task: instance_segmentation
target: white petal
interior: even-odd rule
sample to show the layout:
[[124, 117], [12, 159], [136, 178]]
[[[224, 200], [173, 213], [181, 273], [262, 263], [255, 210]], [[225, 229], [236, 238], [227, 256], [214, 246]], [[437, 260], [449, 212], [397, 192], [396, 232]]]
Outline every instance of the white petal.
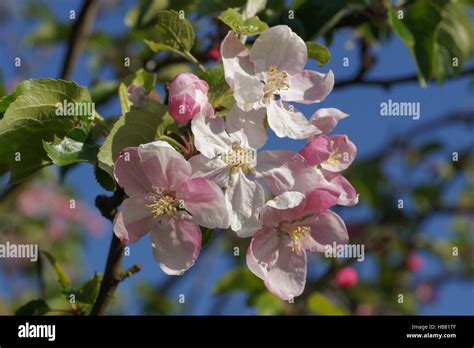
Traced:
[[253, 149], [257, 149], [263, 146], [267, 140], [267, 132], [264, 125], [265, 111], [267, 111], [263, 108], [253, 111], [245, 112], [236, 106], [234, 106], [230, 111], [226, 119], [226, 128], [232, 138], [237, 139], [245, 146], [249, 146]]
[[229, 167], [219, 156], [214, 159], [210, 159], [206, 157], [201, 154], [189, 158], [189, 163], [191, 164], [193, 171], [192, 178], [204, 178], [213, 181], [221, 187], [223, 187], [227, 185], [229, 178]]
[[245, 111], [249, 111], [260, 106], [262, 99], [264, 95], [263, 88], [264, 86], [260, 79], [254, 75], [250, 75], [242, 71], [243, 72], [236, 72], [234, 75], [234, 96], [236, 103], [241, 109]]
[[291, 105], [280, 101], [271, 101], [267, 107], [267, 114], [269, 126], [279, 138], [288, 137], [294, 139], [304, 139], [319, 132], [317, 128], [308, 121], [304, 115]]
[[333, 108], [323, 108], [316, 111], [310, 118], [310, 122], [323, 132], [325, 134], [329, 132], [335, 128], [339, 120], [343, 119], [349, 116], [349, 115], [337, 109]]
[[263, 189], [258, 182], [247, 179], [244, 173], [240, 169], [237, 173], [232, 175], [227, 189], [225, 193], [226, 198], [229, 204], [230, 214], [231, 229], [236, 232], [239, 237], [251, 237], [261, 227], [261, 223], [259, 219], [259, 212], [264, 203], [264, 193]]
[[232, 31], [229, 31], [227, 35], [222, 42], [220, 51], [224, 67], [225, 78], [227, 82], [232, 89], [234, 88], [234, 76], [236, 71], [243, 71], [249, 74], [253, 74], [253, 64], [249, 61], [248, 51], [242, 43]]
[[291, 101], [306, 104], [310, 104], [320, 102], [325, 99], [328, 94], [332, 91], [334, 84], [334, 75], [332, 71], [329, 71], [326, 75], [315, 71], [306, 70], [301, 73], [290, 77], [289, 89], [280, 91], [281, 98], [285, 101]]
[[215, 158], [219, 155], [228, 151], [233, 142], [225, 130], [225, 121], [220, 117], [212, 118], [208, 118], [203, 115], [198, 115], [191, 121], [191, 126], [194, 138], [195, 147], [205, 156], [211, 159]]
[[307, 48], [305, 42], [286, 25], [278, 25], [267, 30], [258, 37], [253, 46], [250, 52], [250, 59], [254, 64], [256, 74], [260, 74], [260, 77], [264, 77], [270, 66], [275, 66], [279, 72], [285, 71], [291, 75], [299, 74], [303, 70], [307, 60]]

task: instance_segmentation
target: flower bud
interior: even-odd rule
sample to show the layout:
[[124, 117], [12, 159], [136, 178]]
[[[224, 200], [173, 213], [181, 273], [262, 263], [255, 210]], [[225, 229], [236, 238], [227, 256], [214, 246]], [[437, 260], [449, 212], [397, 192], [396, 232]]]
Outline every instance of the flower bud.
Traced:
[[179, 73], [170, 84], [169, 95], [169, 113], [178, 123], [185, 123], [192, 119], [201, 111], [209, 108], [209, 105], [207, 95], [209, 87], [205, 81], [201, 80], [195, 75], [191, 73]]

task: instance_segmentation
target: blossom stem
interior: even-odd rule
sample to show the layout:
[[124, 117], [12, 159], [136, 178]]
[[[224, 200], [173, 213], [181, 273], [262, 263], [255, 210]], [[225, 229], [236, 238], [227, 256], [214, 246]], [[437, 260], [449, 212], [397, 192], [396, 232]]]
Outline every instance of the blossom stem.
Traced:
[[[138, 265], [133, 266], [131, 269], [124, 271], [121, 268], [123, 260], [125, 244], [124, 244], [113, 234], [108, 254], [107, 260], [103, 277], [97, 298], [90, 313], [92, 315], [104, 315], [112, 300], [115, 292], [120, 282], [141, 270]], [[97, 196], [96, 201], [97, 208], [101, 211], [102, 215], [111, 221], [113, 221], [118, 207], [123, 201], [125, 197], [124, 191], [119, 186], [112, 197], [101, 195]]]
[[197, 66], [202, 72], [206, 72], [206, 68], [190, 53], [192, 52], [186, 51], [185, 54], [187, 59]]

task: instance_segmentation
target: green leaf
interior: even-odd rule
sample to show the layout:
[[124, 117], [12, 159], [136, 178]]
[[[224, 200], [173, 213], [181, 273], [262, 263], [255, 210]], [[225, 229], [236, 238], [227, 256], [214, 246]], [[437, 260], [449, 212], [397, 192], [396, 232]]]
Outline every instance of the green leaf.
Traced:
[[179, 13], [173, 10], [159, 11], [157, 15], [157, 23], [156, 25], [157, 31], [150, 40], [144, 40], [154, 52], [162, 51], [162, 50], [175, 52], [186, 57], [189, 53], [194, 44], [195, 35], [194, 30], [190, 22], [185, 18], [180, 18]]
[[[473, 22], [466, 7], [460, 2], [450, 2], [444, 9], [442, 19], [437, 32], [437, 43], [436, 47], [438, 52], [438, 56], [435, 60], [435, 74], [439, 82], [444, 81], [448, 76], [450, 72], [456, 74], [462, 71], [464, 65], [470, 58], [474, 50], [474, 27]], [[458, 64], [453, 64], [456, 59]]]
[[43, 146], [46, 152], [55, 165], [64, 166], [74, 163], [81, 162], [87, 162], [92, 163], [95, 161], [99, 147], [98, 145], [92, 145], [76, 141], [66, 137], [59, 142], [43, 142]]
[[282, 315], [285, 307], [285, 302], [268, 291], [264, 291], [264, 292], [252, 298], [252, 301], [248, 304], [253, 305], [257, 308], [257, 315]]
[[15, 313], [15, 315], [20, 316], [39, 316], [44, 315], [50, 311], [50, 307], [49, 306], [45, 301], [41, 299], [36, 299], [38, 300], [33, 300], [27, 303], [18, 309]]
[[329, 49], [323, 45], [316, 42], [306, 42], [308, 58], [310, 59], [314, 59], [319, 63], [317, 64], [321, 67], [325, 65], [330, 61], [331, 55]]
[[212, 238], [214, 233], [214, 229], [207, 228], [203, 227], [201, 227], [202, 240], [201, 247], [202, 248], [203, 248], [208, 245]]
[[335, 304], [331, 301], [324, 295], [318, 292], [314, 292], [316, 293], [311, 294], [308, 300], [308, 306], [309, 310], [317, 314], [322, 315], [347, 315], [347, 312], [341, 307]]
[[[403, 19], [398, 18], [398, 14], [391, 9], [389, 15], [389, 22], [395, 32], [409, 48], [417, 65], [420, 84], [424, 87], [430, 78], [435, 77], [441, 82], [447, 77], [450, 70], [457, 71], [462, 67], [472, 53], [474, 47], [473, 38], [474, 31], [472, 23], [462, 4], [458, 3], [451, 3], [447, 0], [420, 0], [412, 3], [405, 11]], [[452, 58], [458, 58], [459, 67], [453, 67]]]
[[153, 105], [153, 110], [147, 109], [134, 109], [121, 116], [115, 124], [99, 150], [98, 157], [99, 168], [107, 172], [113, 179], [113, 165], [120, 151], [127, 147], [134, 147], [151, 142], [159, 138], [163, 134], [166, 129], [164, 126], [167, 112], [167, 108], [161, 104], [155, 103], [148, 103]]
[[166, 9], [169, 5], [169, 2], [166, 0], [139, 0], [135, 6], [128, 12], [125, 18], [125, 23], [129, 28], [138, 29], [143, 28], [148, 26], [156, 20], [156, 14], [158, 11]]
[[49, 253], [50, 252], [42, 251], [53, 268], [57, 276], [57, 280], [61, 287], [66, 290], [70, 288], [71, 286], [71, 282], [69, 277], [54, 257], [54, 256]]
[[245, 290], [251, 292], [251, 293], [265, 290], [265, 288], [262, 281], [248, 270], [247, 268], [238, 268], [224, 275], [216, 284], [214, 288], [214, 294], [220, 294], [233, 291], [241, 290]]
[[148, 94], [153, 90], [156, 84], [157, 80], [157, 74], [148, 72], [142, 68], [134, 73], [126, 77], [123, 82], [124, 82], [126, 86], [132, 85], [139, 86], [143, 86]]
[[221, 14], [218, 18], [235, 32], [241, 35], [253, 36], [261, 33], [268, 29], [268, 25], [264, 22], [260, 20], [257, 16], [252, 17], [244, 20], [244, 19], [240, 13], [233, 9], [229, 8]]
[[108, 173], [100, 168], [99, 167], [97, 163], [94, 166], [94, 175], [97, 182], [100, 186], [106, 190], [111, 192], [115, 191], [116, 187], [115, 181], [112, 178]]
[[392, 9], [390, 9], [388, 15], [388, 17], [389, 23], [394, 31], [410, 49], [413, 49], [415, 42], [413, 35], [406, 25], [402, 20], [398, 18], [398, 15], [396, 11]]
[[95, 274], [93, 278], [84, 283], [75, 294], [76, 296], [76, 300], [83, 303], [90, 304], [94, 303], [98, 295], [100, 289], [100, 285], [102, 280], [102, 276]]
[[[84, 137], [90, 130], [91, 118], [86, 109], [92, 107], [90, 95], [87, 89], [69, 81], [48, 79], [26, 80], [18, 85], [14, 93], [15, 100], [3, 100], [2, 106], [8, 103], [8, 107], [0, 121], [0, 175], [11, 171], [10, 183], [16, 183], [24, 179], [39, 169], [52, 163], [43, 148], [43, 141], [50, 142], [57, 138], [61, 139], [66, 136], [78, 140], [79, 135]], [[57, 105], [65, 102], [85, 106], [78, 115], [70, 116], [56, 116]]]
[[301, 1], [299, 6], [298, 4], [293, 7], [295, 14], [295, 19], [299, 19], [303, 25], [306, 39], [317, 38], [326, 34], [336, 25], [345, 14], [351, 10], [351, 4], [346, 0], [332, 0], [330, 1]]
[[209, 90], [208, 97], [210, 103], [217, 109], [222, 108], [230, 108], [234, 103], [233, 93], [230, 88], [225, 79], [223, 64], [219, 64], [207, 69], [207, 71], [201, 75], [201, 78], [207, 82], [209, 86]]

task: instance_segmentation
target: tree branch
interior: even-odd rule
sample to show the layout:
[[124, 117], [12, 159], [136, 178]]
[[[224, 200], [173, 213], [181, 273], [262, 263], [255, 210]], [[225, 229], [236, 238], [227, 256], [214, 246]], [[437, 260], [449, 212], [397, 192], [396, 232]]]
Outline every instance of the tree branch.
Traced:
[[79, 16], [73, 26], [69, 40], [69, 46], [68, 44], [66, 55], [64, 59], [62, 70], [60, 75], [62, 79], [69, 79], [70, 76], [75, 66], [86, 41], [92, 31], [93, 24], [99, 8], [99, 0], [85, 0], [82, 6]]
[[[362, 85], [380, 87], [387, 89], [391, 88], [393, 85], [398, 84], [409, 83], [418, 81], [418, 77], [416, 74], [404, 76], [396, 78], [388, 79], [366, 79], [363, 75], [361, 76], [358, 71], [355, 77], [344, 80], [341, 80], [335, 83], [335, 88], [341, 89], [342, 88], [355, 86]], [[448, 77], [449, 81], [465, 77], [474, 74], [474, 66], [465, 70], [457, 75], [452, 75]]]
[[[114, 294], [120, 282], [132, 275], [140, 271], [140, 266], [136, 265], [125, 271], [121, 269], [122, 265], [125, 245], [113, 234], [103, 277], [98, 296], [91, 311], [91, 315], [101, 315], [105, 314], [107, 309], [111, 302]], [[96, 199], [96, 206], [101, 212], [103, 216], [113, 222], [118, 207], [123, 201], [125, 197], [124, 191], [118, 186], [113, 196], [98, 195]]]

